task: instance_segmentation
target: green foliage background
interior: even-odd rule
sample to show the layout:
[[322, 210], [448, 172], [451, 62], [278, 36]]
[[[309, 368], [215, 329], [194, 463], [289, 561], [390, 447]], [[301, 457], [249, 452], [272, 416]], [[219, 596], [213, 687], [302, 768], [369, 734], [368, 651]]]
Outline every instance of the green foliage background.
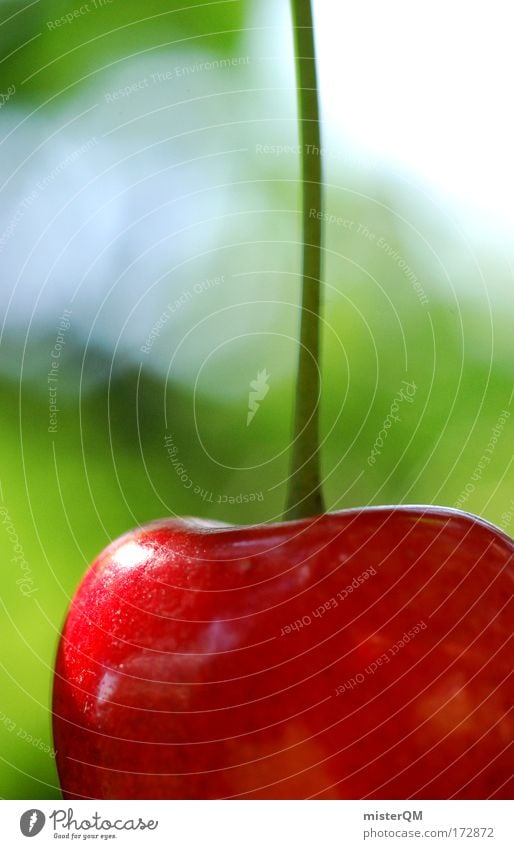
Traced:
[[[59, 387], [59, 430], [49, 435], [46, 376], [56, 328], [48, 321], [32, 329], [19, 323], [5, 325], [1, 348], [0, 397], [1, 412], [0, 499], [14, 527], [38, 591], [26, 598], [19, 592], [11, 538], [0, 524], [0, 793], [3, 798], [58, 798], [59, 792], [51, 750], [50, 701], [53, 662], [59, 630], [74, 589], [91, 559], [113, 538], [133, 526], [168, 513], [202, 515], [241, 524], [279, 518], [284, 500], [296, 351], [280, 334], [296, 337], [299, 257], [297, 163], [270, 158], [264, 163], [249, 152], [241, 178], [262, 180], [268, 195], [245, 219], [239, 209], [241, 186], [233, 187], [233, 211], [239, 223], [225, 235], [223, 267], [254, 277], [246, 288], [232, 278], [180, 312], [181, 333], [225, 306], [204, 339], [194, 336], [179, 379], [165, 372], [166, 351], [175, 348], [176, 325], [164, 330], [155, 346], [160, 358], [132, 357], [73, 330], [67, 340]], [[513, 510], [511, 475], [513, 426], [510, 418], [500, 428], [488, 466], [475, 473], [504, 409], [510, 414], [512, 401], [512, 316], [497, 281], [508, 273], [488, 243], [474, 242], [473, 252], [437, 204], [394, 175], [355, 168], [343, 150], [339, 163], [328, 163], [327, 211], [354, 223], [351, 228], [333, 222], [326, 225], [324, 380], [322, 404], [323, 455], [327, 501], [331, 509], [379, 503], [432, 503], [460, 505], [510, 530]], [[202, 4], [146, 2], [143, 13], [135, 0], [113, 1], [56, 30], [46, 24], [78, 7], [70, 3], [47, 0], [24, 12], [18, 4], [2, 3], [0, 25], [0, 91], [16, 83], [16, 109], [49, 113], [68, 104], [136, 54], [143, 63], [163, 55], [225, 57], [244, 53], [254, 7], [245, 1]], [[416, 383], [415, 402], [404, 406], [374, 466], [366, 461], [403, 379]], [[270, 391], [250, 430], [245, 426], [249, 383], [263, 367], [270, 373]], [[170, 463], [163, 441], [171, 430], [189, 480], [202, 489], [203, 497], [184, 485]], [[208, 362], [196, 387], [190, 378], [204, 354], [229, 337], [242, 336], [222, 357]], [[241, 93], [251, 108], [281, 112], [270, 95]], [[400, 257], [416, 273], [428, 300], [422, 304], [398, 262]], [[219, 123], [239, 114], [228, 93], [219, 103]], [[237, 494], [263, 492], [262, 501], [237, 503]], [[235, 503], [220, 503], [217, 496], [229, 494]], [[391, 250], [376, 247], [381, 238]]]

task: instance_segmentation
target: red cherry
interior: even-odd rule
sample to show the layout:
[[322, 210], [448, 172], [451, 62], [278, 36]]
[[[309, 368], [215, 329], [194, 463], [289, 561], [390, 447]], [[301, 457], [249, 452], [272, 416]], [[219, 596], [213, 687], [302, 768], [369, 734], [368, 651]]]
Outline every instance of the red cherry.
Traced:
[[54, 688], [54, 728], [59, 774], [65, 798], [341, 798], [512, 798], [510, 744], [513, 732], [508, 713], [511, 705], [512, 541], [487, 523], [456, 511], [421, 507], [386, 507], [327, 514], [314, 519], [256, 527], [212, 527], [195, 520], [162, 520], [133, 531], [108, 547], [89, 569], [71, 605], [59, 647]]

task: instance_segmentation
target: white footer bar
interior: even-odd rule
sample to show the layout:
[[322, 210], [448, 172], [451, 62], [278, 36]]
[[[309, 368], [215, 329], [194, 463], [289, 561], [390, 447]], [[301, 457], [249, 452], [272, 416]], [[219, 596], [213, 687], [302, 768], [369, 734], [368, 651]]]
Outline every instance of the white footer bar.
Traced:
[[514, 849], [514, 829], [512, 823], [512, 803], [507, 801], [305, 801], [112, 801], [48, 802], [39, 801], [0, 801], [1, 844], [6, 847], [75, 845], [124, 847], [138, 845], [147, 849], [165, 847], [169, 849], [276, 849], [354, 849], [362, 846], [407, 849], [450, 847]]

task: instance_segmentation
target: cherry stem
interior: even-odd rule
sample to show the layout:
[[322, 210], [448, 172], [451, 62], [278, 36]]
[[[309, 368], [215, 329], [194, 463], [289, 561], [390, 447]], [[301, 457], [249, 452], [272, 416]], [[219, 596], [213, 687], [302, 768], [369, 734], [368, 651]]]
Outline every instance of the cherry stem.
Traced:
[[320, 374], [321, 247], [322, 220], [322, 171], [319, 103], [311, 0], [291, 0], [294, 35], [298, 104], [298, 117], [301, 146], [302, 179], [303, 255], [301, 321], [292, 460], [284, 519], [299, 519], [324, 513], [321, 479], [319, 439], [319, 416], [321, 383]]

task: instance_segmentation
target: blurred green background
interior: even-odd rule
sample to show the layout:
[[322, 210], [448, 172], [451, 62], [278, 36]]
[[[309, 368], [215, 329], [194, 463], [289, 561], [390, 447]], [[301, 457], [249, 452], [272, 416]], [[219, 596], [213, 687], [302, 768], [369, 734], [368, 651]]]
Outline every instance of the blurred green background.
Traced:
[[[1, 624], [0, 693], [0, 795], [4, 798], [58, 798], [49, 709], [55, 644], [70, 598], [89, 561], [111, 540], [134, 525], [168, 514], [190, 514], [243, 523], [277, 521], [283, 508], [288, 465], [298, 326], [300, 234], [296, 108], [287, 3], [218, 2], [202, 4], [146, 2], [143, 14], [136, 0], [99, 0], [83, 4], [49, 0], [34, 4], [2, 3], [0, 7], [0, 257], [2, 330], [0, 352], [1, 443], [0, 484]], [[346, 114], [345, 90], [354, 83], [342, 73], [338, 96], [325, 104], [326, 173], [325, 286], [322, 423], [325, 488], [329, 509], [384, 503], [431, 503], [462, 507], [512, 531], [514, 512], [512, 485], [512, 274], [499, 231], [485, 213], [473, 212], [435, 186], [345, 135], [332, 115]], [[266, 369], [269, 389], [250, 425], [246, 425], [250, 384]], [[380, 432], [405, 381], [415, 387], [381, 441]]]

